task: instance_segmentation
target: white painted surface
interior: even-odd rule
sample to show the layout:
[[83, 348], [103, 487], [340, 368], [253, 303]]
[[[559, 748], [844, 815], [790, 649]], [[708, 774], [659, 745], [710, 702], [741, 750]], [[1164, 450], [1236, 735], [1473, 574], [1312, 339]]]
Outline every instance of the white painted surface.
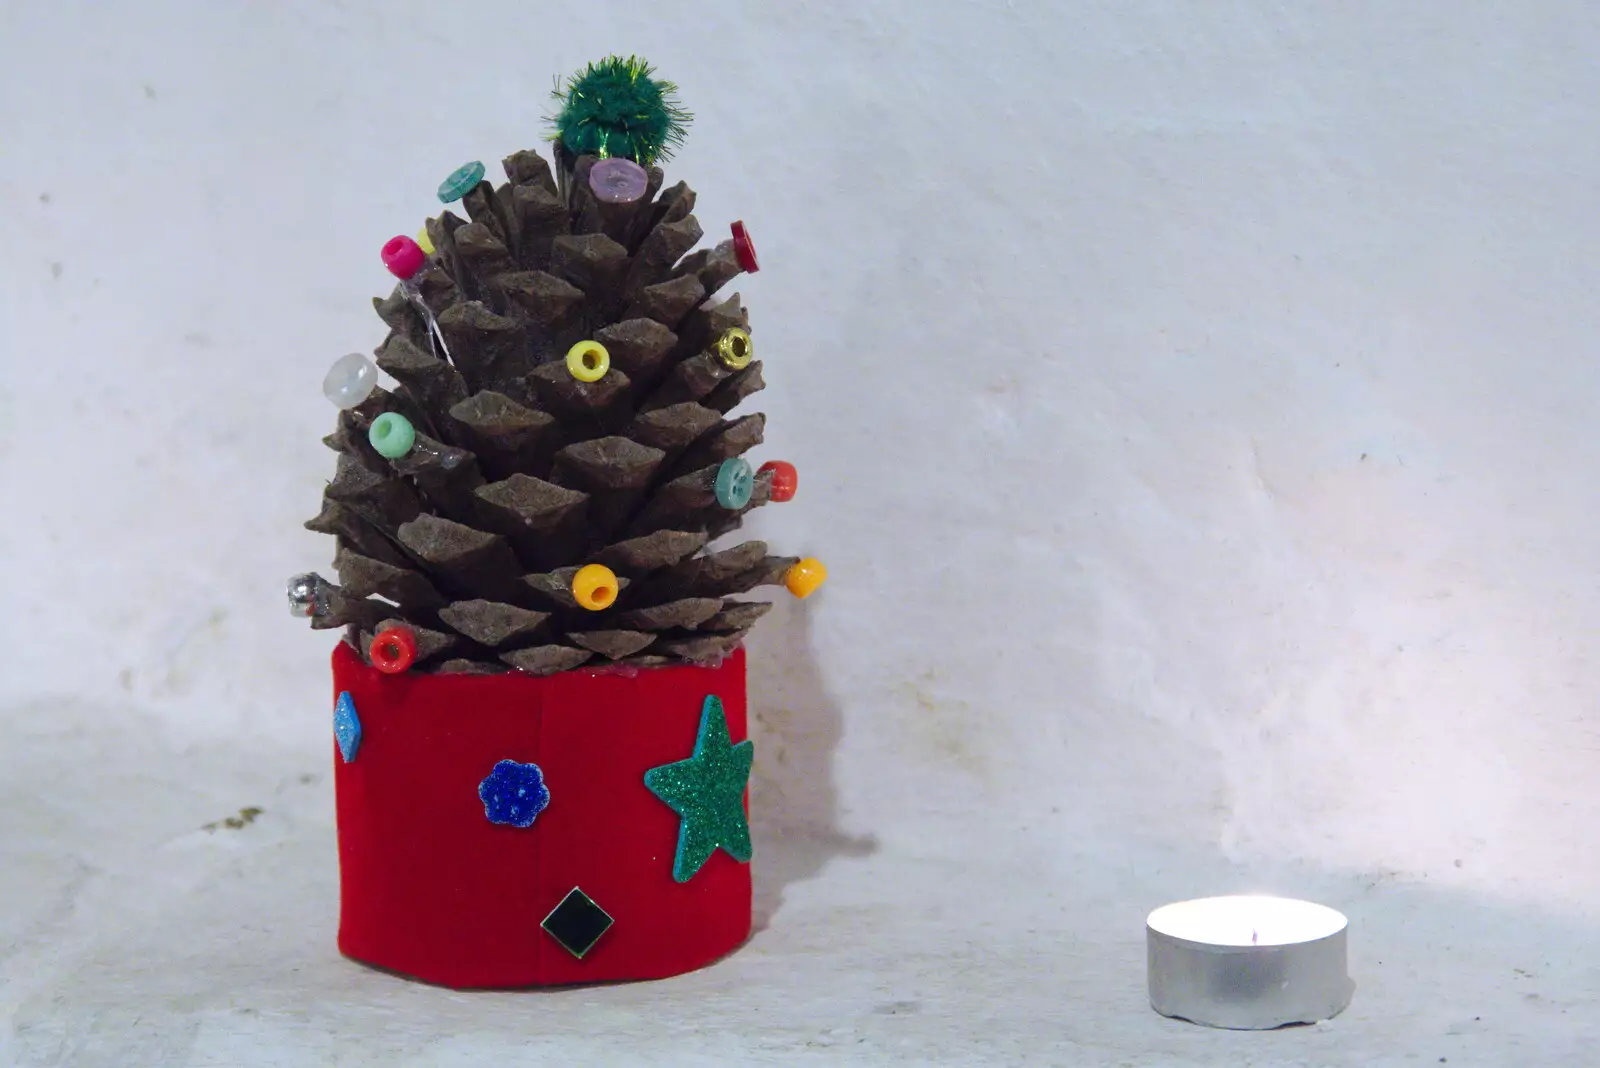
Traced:
[[[0, 13], [0, 204], [7, 226], [0, 388], [0, 566], [9, 594], [0, 750], [0, 1063], [25, 1065], [428, 1065], [576, 1063], [1579, 1064], [1600, 1034], [1600, 878], [1594, 502], [1600, 13], [1584, 2], [1131, 3], [430, 5], [390, 3], [6, 5]], [[742, 216], [760, 242], [764, 271], [743, 286], [770, 369], [768, 455], [796, 461], [805, 489], [757, 526], [779, 546], [823, 555], [834, 576], [825, 595], [775, 611], [754, 643], [762, 932], [710, 972], [665, 984], [473, 997], [402, 983], [337, 959], [324, 657], [329, 643], [284, 615], [282, 578], [328, 561], [328, 542], [299, 529], [332, 467], [319, 384], [329, 360], [382, 338], [366, 301], [385, 287], [377, 245], [417, 225], [443, 172], [537, 142], [551, 78], [609, 50], [644, 52], [681, 85], [698, 121], [672, 173], [695, 184], [708, 233]], [[1251, 889], [1311, 897], [1349, 913], [1356, 1001], [1327, 1028], [1257, 1035], [1206, 1032], [1159, 1018], [1142, 1003], [1142, 917], [1162, 901]], [[249, 804], [266, 813], [241, 831], [197, 829]]]

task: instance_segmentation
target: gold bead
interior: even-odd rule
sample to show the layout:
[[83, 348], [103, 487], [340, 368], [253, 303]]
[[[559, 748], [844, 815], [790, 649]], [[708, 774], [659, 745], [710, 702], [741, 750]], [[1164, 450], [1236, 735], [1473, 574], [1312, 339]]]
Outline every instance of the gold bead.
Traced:
[[719, 359], [731, 370], [741, 370], [748, 366], [753, 358], [753, 345], [747, 331], [739, 328], [730, 328], [722, 334], [716, 343], [716, 352]]

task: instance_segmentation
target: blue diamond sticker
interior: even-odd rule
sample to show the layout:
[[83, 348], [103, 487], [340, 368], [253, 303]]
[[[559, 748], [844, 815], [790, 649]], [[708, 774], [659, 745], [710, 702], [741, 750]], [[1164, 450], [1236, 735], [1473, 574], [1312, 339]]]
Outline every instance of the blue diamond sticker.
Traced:
[[352, 695], [347, 691], [339, 694], [333, 718], [334, 734], [344, 763], [352, 762], [355, 758], [362, 739], [362, 727]]
[[492, 822], [522, 828], [529, 827], [550, 802], [550, 794], [543, 780], [542, 771], [537, 764], [520, 762], [504, 759], [499, 761], [489, 775], [480, 782], [478, 794], [484, 805], [487, 818]]

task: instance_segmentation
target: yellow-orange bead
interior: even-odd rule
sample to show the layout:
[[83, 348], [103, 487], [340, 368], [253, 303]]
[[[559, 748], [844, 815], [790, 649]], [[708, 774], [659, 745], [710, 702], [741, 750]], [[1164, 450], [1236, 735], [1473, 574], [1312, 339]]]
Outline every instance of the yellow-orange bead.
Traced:
[[435, 253], [435, 248], [428, 234], [426, 225], [417, 233], [416, 242], [424, 253], [431, 256]]
[[785, 577], [785, 587], [796, 597], [805, 598], [821, 587], [827, 578], [827, 568], [819, 559], [809, 557], [800, 560], [789, 569]]
[[610, 359], [608, 351], [600, 342], [585, 339], [570, 347], [566, 357], [566, 365], [569, 372], [575, 379], [585, 382], [595, 382], [604, 377], [610, 366]]
[[602, 610], [614, 603], [618, 592], [618, 579], [610, 568], [599, 564], [590, 564], [583, 567], [575, 574], [571, 585], [572, 593], [579, 606], [592, 611]]

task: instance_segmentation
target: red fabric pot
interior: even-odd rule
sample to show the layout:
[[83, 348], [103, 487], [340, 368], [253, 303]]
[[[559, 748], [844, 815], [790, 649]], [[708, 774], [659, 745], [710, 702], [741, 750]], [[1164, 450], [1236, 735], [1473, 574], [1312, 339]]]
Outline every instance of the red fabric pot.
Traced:
[[[719, 848], [686, 883], [672, 877], [681, 817], [644, 786], [645, 771], [692, 755], [707, 695], [720, 697], [733, 742], [747, 738], [745, 659], [742, 649], [717, 668], [670, 667], [633, 674], [574, 671], [543, 678], [514, 674], [488, 676], [379, 673], [341, 641], [333, 656], [334, 694], [350, 693], [362, 734], [352, 761], [334, 750], [341, 888], [340, 951], [353, 959], [458, 989], [661, 978], [702, 967], [739, 946], [752, 926], [750, 869]], [[477, 789], [502, 759], [539, 765], [551, 799], [528, 828], [490, 822]], [[540, 925], [576, 886], [615, 921], [580, 959]]]

